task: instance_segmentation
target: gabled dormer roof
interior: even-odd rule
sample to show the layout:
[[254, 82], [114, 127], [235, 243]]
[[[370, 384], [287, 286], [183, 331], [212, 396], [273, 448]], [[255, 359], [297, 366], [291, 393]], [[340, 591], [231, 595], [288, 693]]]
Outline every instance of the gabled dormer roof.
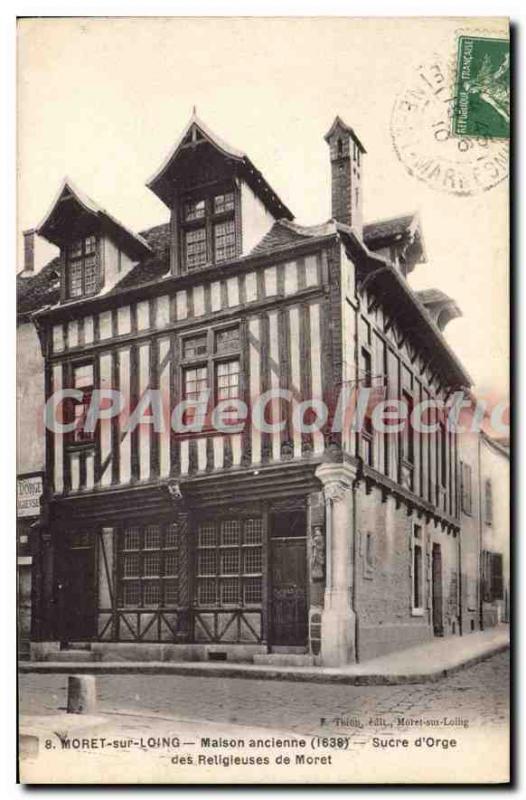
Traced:
[[146, 184], [166, 205], [171, 206], [173, 187], [177, 183], [178, 161], [183, 158], [185, 153], [207, 145], [211, 147], [224, 158], [236, 166], [237, 171], [276, 219], [282, 218], [293, 219], [293, 215], [245, 153], [231, 146], [214, 133], [197, 115], [195, 109], [190, 120], [159, 168]]
[[70, 237], [71, 228], [75, 223], [88, 226], [93, 223], [114, 240], [130, 257], [138, 260], [151, 253], [151, 248], [143, 238], [129, 229], [74, 185], [70, 178], [65, 178], [48, 212], [36, 230], [39, 235], [55, 245], [60, 246]]

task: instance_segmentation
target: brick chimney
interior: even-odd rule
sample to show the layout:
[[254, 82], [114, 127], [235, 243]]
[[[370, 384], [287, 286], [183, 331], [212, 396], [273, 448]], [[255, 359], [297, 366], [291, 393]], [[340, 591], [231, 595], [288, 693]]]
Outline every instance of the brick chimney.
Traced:
[[362, 157], [366, 152], [363, 146], [352, 128], [347, 125], [337, 116], [325, 137], [330, 149], [332, 209], [331, 216], [338, 221], [354, 228], [361, 237], [363, 228], [361, 175], [362, 171]]
[[24, 267], [22, 275], [26, 278], [34, 274], [35, 251], [35, 229], [30, 229], [23, 232], [24, 240]]

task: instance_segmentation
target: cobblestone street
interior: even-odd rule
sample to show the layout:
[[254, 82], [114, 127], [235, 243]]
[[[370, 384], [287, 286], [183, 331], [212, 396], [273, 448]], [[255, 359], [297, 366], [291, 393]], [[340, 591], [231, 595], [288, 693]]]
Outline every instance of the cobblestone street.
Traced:
[[[134, 711], [186, 719], [245, 725], [256, 725], [310, 734], [337, 730], [358, 737], [360, 733], [357, 722], [367, 728], [387, 727], [399, 717], [460, 718], [470, 726], [507, 724], [508, 719], [509, 653], [503, 653], [435, 683], [388, 686], [364, 686], [318, 685], [292, 682], [149, 675], [99, 676], [97, 680], [100, 711]], [[67, 675], [20, 675], [20, 710], [22, 714], [50, 714], [65, 706]], [[369, 722], [377, 717], [383, 718], [379, 726]]]

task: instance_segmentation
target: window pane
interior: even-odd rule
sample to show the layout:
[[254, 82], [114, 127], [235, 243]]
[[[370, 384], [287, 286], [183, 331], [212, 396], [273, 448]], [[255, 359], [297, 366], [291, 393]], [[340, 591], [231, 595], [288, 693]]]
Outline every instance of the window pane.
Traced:
[[139, 568], [140, 562], [138, 553], [128, 553], [124, 555], [123, 566], [123, 571], [124, 577], [139, 577]]
[[74, 388], [80, 388], [93, 386], [93, 366], [90, 364], [75, 367], [74, 372]]
[[143, 605], [158, 605], [161, 599], [160, 594], [160, 584], [158, 580], [154, 581], [143, 581]]
[[69, 250], [69, 258], [77, 258], [82, 256], [82, 240], [77, 240], [70, 245]]
[[201, 576], [212, 576], [216, 575], [217, 569], [217, 564], [216, 551], [213, 549], [203, 549], [198, 554], [198, 574]]
[[194, 358], [206, 354], [208, 349], [207, 346], [207, 333], [187, 338], [183, 340], [183, 356], [185, 359], [190, 358]]
[[166, 605], [172, 604], [174, 605], [178, 603], [178, 592], [177, 581], [173, 580], [164, 581], [164, 601]]
[[215, 332], [215, 349], [216, 353], [226, 353], [238, 350], [240, 347], [240, 336], [239, 327], [237, 326]]
[[261, 603], [262, 599], [262, 593], [261, 578], [250, 578], [243, 581], [243, 602], [247, 604], [256, 603]]
[[204, 580], [199, 580], [198, 585], [198, 602], [203, 605], [213, 605], [217, 603], [216, 586], [215, 579], [206, 579]]
[[88, 254], [94, 253], [96, 249], [96, 237], [94, 236], [90, 236], [85, 238], [85, 253]]
[[217, 263], [235, 256], [235, 225], [234, 221], [227, 221], [227, 222], [216, 224], [214, 228], [215, 258]]
[[82, 260], [70, 262], [68, 266], [69, 282], [69, 295], [72, 297], [82, 296]]
[[178, 561], [176, 552], [166, 552], [164, 558], [164, 576], [172, 576], [177, 575], [177, 563]]
[[220, 587], [220, 595], [221, 603], [226, 604], [237, 604], [240, 602], [239, 579], [228, 578], [221, 580]]
[[158, 576], [160, 573], [160, 552], [148, 552], [144, 554], [143, 561], [143, 576]]
[[262, 520], [259, 518], [253, 518], [245, 521], [244, 528], [244, 545], [253, 544], [260, 544], [262, 540]]
[[85, 282], [84, 289], [86, 294], [95, 292], [97, 287], [97, 274], [96, 259], [95, 255], [91, 255], [85, 257], [84, 264], [84, 272]]
[[144, 549], [158, 549], [160, 546], [160, 527], [157, 525], [145, 526], [144, 537]]
[[222, 575], [235, 575], [239, 574], [240, 568], [240, 554], [238, 548], [234, 549], [229, 549], [221, 551], [220, 557], [221, 561], [221, 569], [220, 571]]
[[229, 192], [224, 194], [216, 195], [214, 199], [214, 213], [222, 213], [226, 211], [230, 211], [234, 209], [234, 196], [233, 192]]
[[174, 548], [178, 546], [178, 528], [176, 524], [170, 524], [166, 527], [165, 536], [165, 548]]
[[189, 221], [204, 218], [205, 214], [205, 202], [202, 198], [201, 200], [195, 200], [187, 201], [184, 206], [185, 210], [185, 220]]
[[196, 368], [186, 369], [184, 373], [184, 395], [185, 399], [190, 400], [197, 401], [203, 391], [207, 390], [207, 367], [198, 367]]
[[186, 260], [187, 268], [191, 269], [205, 264], [207, 260], [206, 233], [205, 228], [201, 228], [191, 231], [187, 231], [185, 236], [186, 246]]
[[234, 545], [239, 544], [240, 538], [240, 522], [237, 520], [226, 520], [221, 523], [221, 545]]
[[216, 399], [218, 402], [222, 400], [235, 399], [239, 398], [240, 390], [240, 375], [239, 360], [217, 364], [216, 369]]
[[243, 570], [244, 574], [254, 574], [262, 572], [262, 553], [261, 548], [257, 548], [248, 548], [244, 550], [244, 561]]
[[214, 524], [203, 524], [199, 526], [199, 537], [198, 541], [199, 547], [212, 547], [217, 544], [216, 531]]
[[139, 527], [131, 527], [125, 530], [124, 549], [129, 550], [136, 550], [140, 548], [140, 540], [141, 540]]
[[133, 606], [139, 605], [140, 601], [140, 583], [137, 579], [133, 581], [128, 581], [124, 582], [123, 587], [123, 604]]

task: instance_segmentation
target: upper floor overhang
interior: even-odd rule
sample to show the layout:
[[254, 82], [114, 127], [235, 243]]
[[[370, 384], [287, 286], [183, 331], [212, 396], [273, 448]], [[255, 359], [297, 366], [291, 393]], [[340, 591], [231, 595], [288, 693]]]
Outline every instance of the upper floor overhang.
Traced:
[[336, 223], [340, 235], [351, 257], [358, 267], [359, 277], [358, 287], [362, 290], [366, 288], [379, 297], [384, 304], [387, 298], [390, 304], [397, 312], [392, 316], [417, 339], [419, 347], [426, 355], [429, 363], [436, 366], [449, 386], [463, 389], [472, 385], [472, 379], [415, 291], [411, 288], [406, 280], [388, 259], [370, 251], [353, 229], [340, 223]]

